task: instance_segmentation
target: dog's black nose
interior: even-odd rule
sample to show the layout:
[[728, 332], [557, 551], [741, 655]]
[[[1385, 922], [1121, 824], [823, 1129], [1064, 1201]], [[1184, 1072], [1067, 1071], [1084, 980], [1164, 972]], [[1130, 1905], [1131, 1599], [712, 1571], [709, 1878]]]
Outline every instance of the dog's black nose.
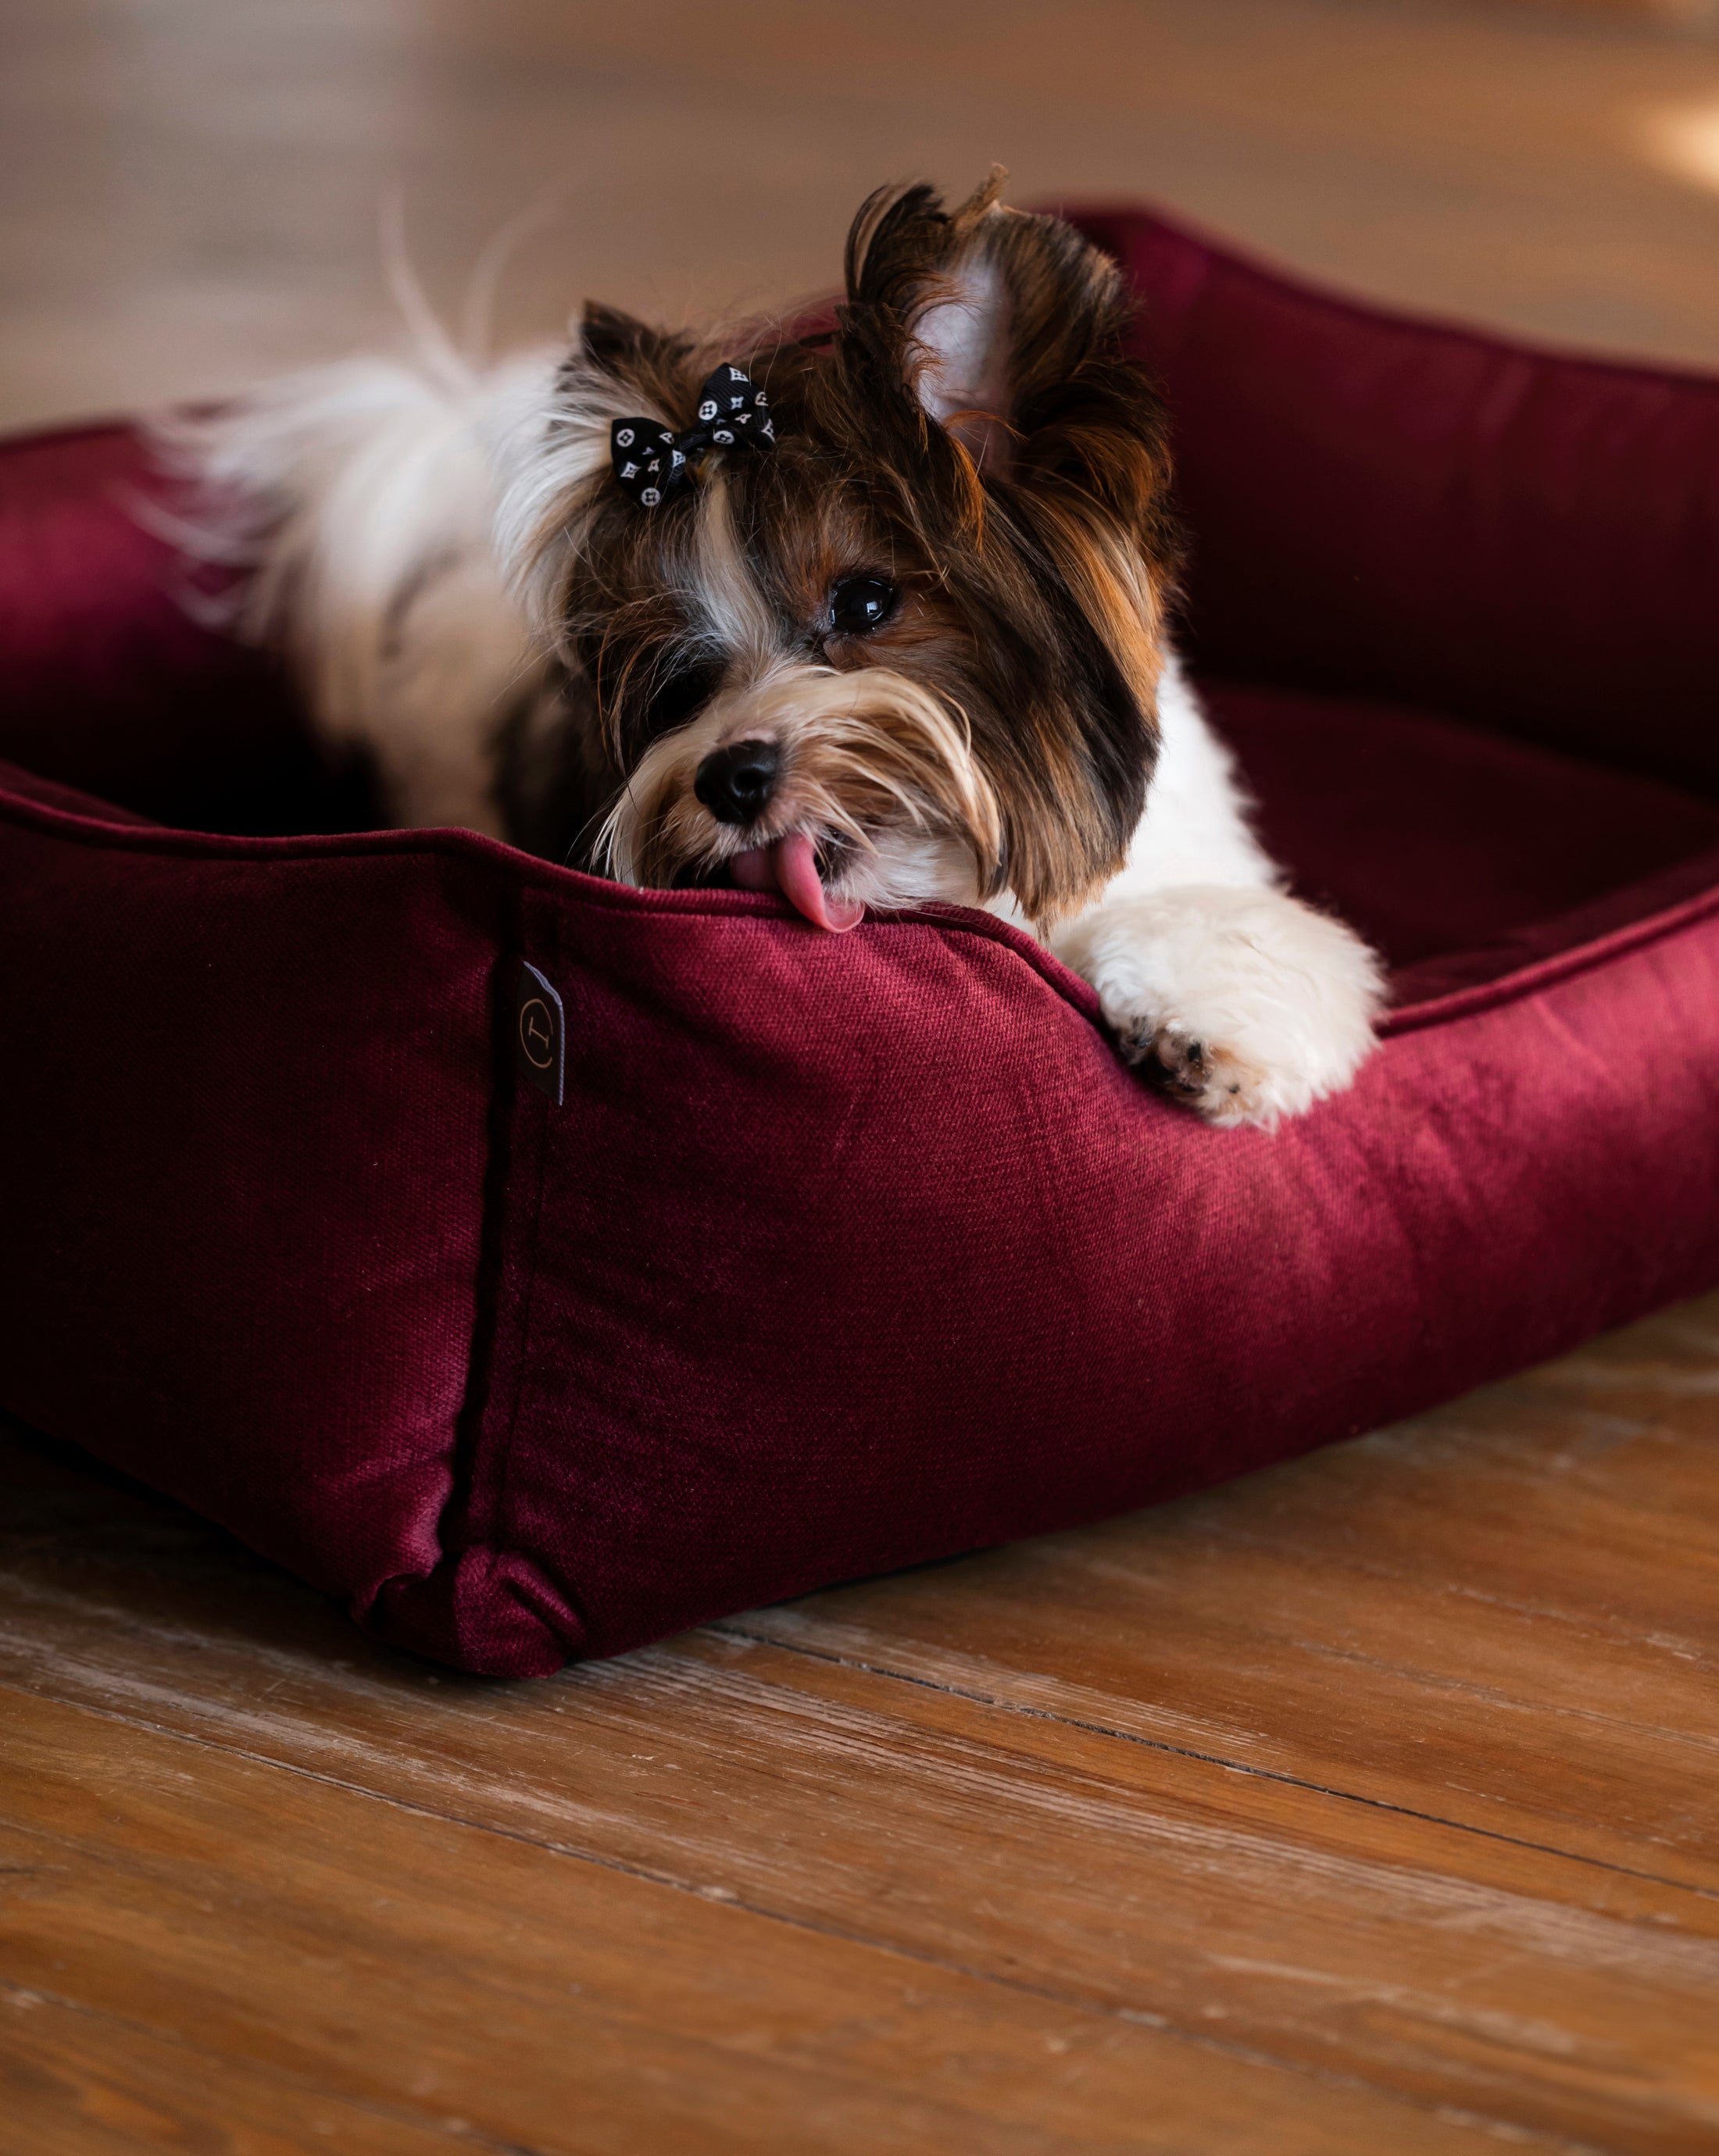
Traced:
[[713, 752], [697, 767], [693, 787], [697, 797], [720, 823], [739, 825], [752, 823], [762, 814], [775, 786], [780, 759], [775, 744], [762, 740], [744, 740]]

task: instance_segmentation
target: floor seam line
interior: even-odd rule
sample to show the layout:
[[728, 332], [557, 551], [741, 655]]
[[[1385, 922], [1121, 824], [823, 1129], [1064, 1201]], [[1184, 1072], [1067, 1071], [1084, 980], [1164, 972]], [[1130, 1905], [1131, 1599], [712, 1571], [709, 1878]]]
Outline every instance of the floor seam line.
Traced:
[[716, 1623], [701, 1628], [712, 1636], [777, 1648], [812, 1660], [1028, 1718], [1034, 1719], [1329, 1798], [1568, 1861], [1711, 1901], [1719, 1901], [1719, 1891], [1602, 1858], [1372, 1796], [1124, 1729], [929, 1678], [725, 1623]]

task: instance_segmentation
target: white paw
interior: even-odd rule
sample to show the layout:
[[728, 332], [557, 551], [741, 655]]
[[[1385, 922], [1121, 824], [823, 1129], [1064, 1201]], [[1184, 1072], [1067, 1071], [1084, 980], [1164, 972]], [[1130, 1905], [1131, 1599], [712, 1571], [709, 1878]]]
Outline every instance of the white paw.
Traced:
[[1382, 973], [1377, 957], [1346, 926], [1272, 889], [1189, 886], [1104, 902], [1056, 937], [1058, 953], [1094, 985], [1123, 1055], [1215, 1125], [1271, 1124], [1347, 1086], [1374, 1043], [1373, 1022], [1382, 1000]]

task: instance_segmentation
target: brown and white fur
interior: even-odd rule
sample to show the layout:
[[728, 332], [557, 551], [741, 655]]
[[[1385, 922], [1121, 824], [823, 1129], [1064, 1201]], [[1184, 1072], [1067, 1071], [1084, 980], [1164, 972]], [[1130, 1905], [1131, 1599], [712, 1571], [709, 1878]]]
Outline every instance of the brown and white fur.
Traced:
[[[1216, 1124], [1270, 1123], [1346, 1085], [1372, 1045], [1379, 965], [1347, 927], [1291, 897], [1251, 832], [1227, 754], [1212, 733], [1166, 639], [1176, 556], [1161, 407], [1122, 348], [1127, 311], [1115, 267], [1064, 223], [1000, 208], [997, 174], [953, 213], [925, 187], [883, 190], [862, 208], [847, 242], [845, 300], [830, 331], [700, 340], [589, 305], [572, 353], [536, 353], [482, 372], [440, 346], [413, 363], [361, 360], [266, 387], [193, 431], [200, 473], [256, 540], [249, 624], [292, 652], [322, 726], [373, 757], [395, 821], [486, 830], [638, 885], [728, 881], [779, 889], [819, 927], [845, 929], [874, 908], [939, 901], [986, 906], [1034, 933], [1094, 985], [1125, 1053]], [[646, 510], [612, 477], [610, 423], [636, 416], [683, 429], [709, 372], [732, 360], [768, 393], [776, 446], [711, 451], [680, 493]]]

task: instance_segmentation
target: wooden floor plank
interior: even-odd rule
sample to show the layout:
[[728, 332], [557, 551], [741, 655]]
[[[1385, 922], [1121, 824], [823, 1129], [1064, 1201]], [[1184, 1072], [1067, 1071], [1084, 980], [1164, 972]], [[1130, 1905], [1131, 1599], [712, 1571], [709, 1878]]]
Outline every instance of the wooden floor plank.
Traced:
[[470, 2123], [450, 2114], [440, 2127], [408, 2123], [258, 2071], [244, 2063], [164, 2040], [111, 2016], [91, 2014], [48, 1995], [0, 1984], [0, 2156], [136, 2156], [140, 2150], [193, 2152], [193, 2156], [507, 2156], [499, 2144], [470, 2132]]
[[1470, 2153], [1490, 2136], [1369, 2092], [1198, 2047], [1109, 2013], [1085, 2010], [629, 1875], [79, 1709], [14, 1693], [0, 1702], [0, 1976], [138, 2028], [428, 2125], [456, 2114], [477, 2134], [546, 2156], [741, 2151], [1205, 2151], [1281, 2156], [1342, 2148]]

